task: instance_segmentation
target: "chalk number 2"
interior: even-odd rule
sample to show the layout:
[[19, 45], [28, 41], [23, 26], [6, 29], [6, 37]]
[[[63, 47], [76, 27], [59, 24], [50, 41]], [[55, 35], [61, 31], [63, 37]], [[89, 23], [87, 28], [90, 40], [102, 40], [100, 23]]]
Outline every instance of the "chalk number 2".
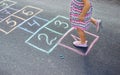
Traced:
[[39, 34], [38, 37], [39, 40], [42, 40], [41, 36], [45, 37], [46, 41], [46, 42], [48, 45], [52, 45], [55, 40], [56, 42], [57, 38], [58, 37], [55, 37], [51, 40], [49, 40], [49, 38], [47, 34], [43, 33], [41, 34]]

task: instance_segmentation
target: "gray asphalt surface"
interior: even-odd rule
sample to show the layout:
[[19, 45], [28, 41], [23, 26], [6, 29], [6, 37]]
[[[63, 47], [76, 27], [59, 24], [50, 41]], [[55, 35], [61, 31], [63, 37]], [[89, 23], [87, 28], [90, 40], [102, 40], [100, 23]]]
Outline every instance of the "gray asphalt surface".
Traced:
[[[58, 45], [50, 54], [48, 54], [37, 49], [25, 43], [25, 42], [32, 34], [28, 32], [23, 30], [18, 27], [13, 31], [6, 35], [5, 33], [1, 31], [0, 34], [0, 75], [119, 75], [120, 73], [120, 56], [119, 58], [120, 52], [120, 5], [120, 1], [118, 0], [94, 0], [93, 3], [94, 10], [93, 13], [93, 17], [102, 19], [103, 23], [102, 23], [104, 27], [100, 33], [96, 33], [95, 28], [91, 23], [91, 25], [90, 29], [88, 31], [97, 35], [100, 36], [99, 41], [97, 41], [90, 52], [87, 56], [82, 56], [68, 49]], [[27, 5], [29, 5], [43, 9], [43, 12], [35, 16], [37, 16], [48, 20], [48, 22], [52, 20], [54, 18], [59, 15], [65, 16], [65, 17], [69, 18], [69, 12], [70, 0], [12, 0], [18, 3], [12, 6], [11, 7], [17, 10], [22, 8]], [[37, 41], [35, 35], [35, 39], [29, 42], [35, 43], [36, 45], [44, 47], [44, 48], [49, 50], [51, 48], [43, 44], [45, 40], [44, 39], [41, 43]], [[4, 22], [0, 22], [0, 28], [1, 28], [8, 30], [10, 29], [4, 26]], [[50, 37], [57, 36], [43, 29], [43, 32], [50, 33], [48, 34]], [[42, 24], [46, 24], [47, 22], [40, 19], [36, 21]], [[31, 31], [36, 32], [38, 28], [37, 25], [36, 27], [32, 29], [28, 27]], [[72, 44], [68, 41], [63, 41], [70, 45]], [[57, 31], [64, 32], [64, 30], [59, 30]], [[26, 17], [21, 14], [20, 17]], [[0, 18], [1, 16], [2, 12], [1, 10], [0, 13]], [[21, 19], [17, 21], [21, 23]], [[27, 27], [26, 24], [21, 24]], [[70, 39], [68, 36], [68, 40]], [[4, 1], [2, 0], [0, 0], [0, 1]]]

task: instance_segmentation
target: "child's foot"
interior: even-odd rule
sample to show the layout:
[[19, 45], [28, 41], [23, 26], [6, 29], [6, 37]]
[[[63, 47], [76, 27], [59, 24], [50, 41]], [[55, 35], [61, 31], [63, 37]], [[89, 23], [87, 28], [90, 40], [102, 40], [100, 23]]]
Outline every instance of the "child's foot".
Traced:
[[79, 47], [87, 47], [88, 45], [87, 46], [87, 42], [86, 40], [85, 44], [81, 44], [81, 41], [74, 41], [73, 44], [74, 46]]
[[96, 26], [97, 30], [96, 28], [97, 33], [101, 31], [100, 30], [102, 27], [102, 21], [100, 20], [96, 20]]

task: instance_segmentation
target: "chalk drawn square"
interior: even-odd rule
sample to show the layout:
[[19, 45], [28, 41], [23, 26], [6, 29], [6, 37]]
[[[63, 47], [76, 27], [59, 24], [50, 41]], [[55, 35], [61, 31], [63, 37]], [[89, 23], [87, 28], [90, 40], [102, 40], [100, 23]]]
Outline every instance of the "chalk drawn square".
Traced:
[[16, 11], [9, 8], [7, 8], [1, 11], [0, 12], [0, 22], [1, 22], [7, 18], [7, 17], [11, 15], [15, 12], [16, 12]]
[[57, 34], [58, 33], [53, 32], [50, 30], [46, 28], [44, 28], [38, 31], [38, 32], [34, 34], [24, 42], [35, 48], [43, 52], [47, 53], [51, 53], [57, 45], [58, 40], [61, 38], [61, 35]]
[[69, 18], [67, 18], [63, 16], [57, 16], [55, 20], [48, 25], [47, 28], [49, 28], [53, 30], [62, 34], [66, 33], [71, 27], [70, 25]]
[[0, 31], [4, 32], [6, 34], [10, 33], [12, 31], [17, 28], [18, 25], [23, 22], [23, 20], [15, 17], [16, 16], [11, 16], [6, 19], [1, 23], [0, 24]]
[[20, 28], [26, 31], [28, 31], [32, 33], [33, 33], [43, 26], [45, 24], [49, 21], [42, 18], [36, 16], [32, 18], [27, 21], [20, 26]]
[[11, 6], [16, 4], [16, 2], [14, 1], [8, 0], [4, 0], [0, 2], [0, 11], [1, 11]]
[[99, 38], [100, 37], [96, 35], [89, 32], [85, 31], [87, 37], [88, 43], [88, 47], [86, 48], [78, 48], [73, 45], [73, 41], [81, 39], [78, 37], [78, 36], [77, 32], [73, 29], [75, 28], [72, 28], [66, 33], [65, 34], [59, 41], [59, 45], [64, 47], [72, 51], [77, 53], [78, 54], [83, 55], [83, 56], [88, 54], [92, 49], [91, 49], [95, 44], [98, 40]]
[[31, 17], [36, 15], [43, 11], [42, 9], [32, 6], [25, 6], [25, 7], [21, 9], [16, 13], [14, 15], [19, 17], [25, 19], [25, 20], [31, 18]]

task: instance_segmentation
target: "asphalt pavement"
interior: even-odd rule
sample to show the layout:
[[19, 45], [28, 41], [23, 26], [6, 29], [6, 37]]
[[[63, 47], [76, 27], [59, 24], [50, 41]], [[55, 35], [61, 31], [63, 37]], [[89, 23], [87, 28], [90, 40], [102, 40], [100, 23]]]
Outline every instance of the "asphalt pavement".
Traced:
[[69, 21], [69, 17], [70, 1], [72, 0], [0, 0], [0, 75], [119, 75], [120, 73], [120, 34], [120, 1], [118, 0], [93, 0], [92, 5], [93, 3], [93, 17], [97, 19], [101, 19], [102, 21], [103, 28], [100, 33], [96, 33], [96, 29], [92, 23], [88, 31], [86, 31], [87, 39], [89, 43], [89, 47], [85, 49], [78, 48], [74, 47], [72, 43], [75, 39], [79, 39], [77, 33], [74, 29], [71, 28]]

